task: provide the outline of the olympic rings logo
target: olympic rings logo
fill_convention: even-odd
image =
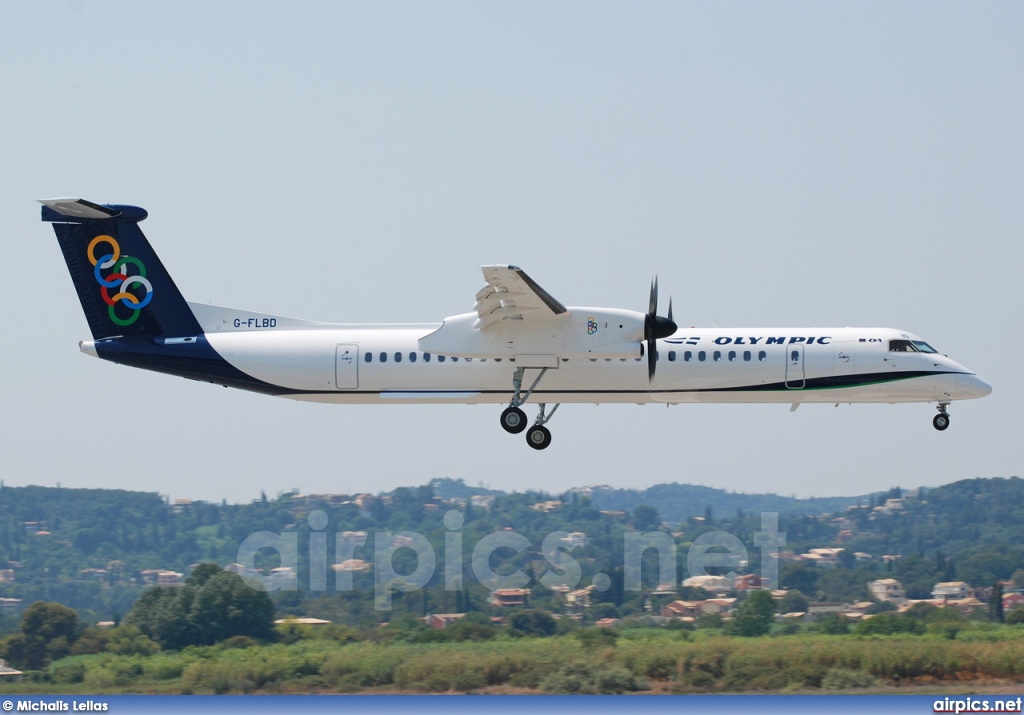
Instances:
[[[90,243],[87,250],[88,261],[94,266],[94,278],[101,287],[101,297],[108,306],[108,313],[111,321],[122,327],[131,325],[138,319],[141,310],[150,304],[153,296],[153,286],[147,278],[145,265],[137,258],[129,256],[121,256],[120,244],[110,235],[97,235]],[[131,311],[129,318],[122,318],[116,314],[115,307],[119,303]],[[146,292],[144,298],[139,298],[127,290],[133,286],[142,286]],[[96,250],[102,243],[110,246],[103,255],[96,257]],[[128,265],[134,266],[138,270],[138,275],[128,275]],[[103,277],[101,271],[112,268],[114,272]],[[109,289],[116,289],[115,295],[110,295]]]
[[[598,330],[598,325],[593,317],[588,317],[587,328],[588,335],[594,335]]]

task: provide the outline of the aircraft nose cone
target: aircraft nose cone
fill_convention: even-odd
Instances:
[[[956,397],[959,399],[966,399],[979,398],[987,396],[992,393],[992,387],[982,379],[976,375],[962,375],[957,377],[956,384]]]

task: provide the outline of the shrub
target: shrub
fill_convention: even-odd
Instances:
[[[168,680],[180,677],[188,663],[187,660],[179,656],[154,656],[146,659],[143,665],[144,674],[147,678],[155,680]]]
[[[587,649],[591,649],[603,646],[615,646],[620,634],[612,628],[605,628],[587,627],[574,630],[571,635],[579,640],[582,646]]]
[[[875,686],[879,683],[876,677],[867,672],[845,668],[833,668],[827,672],[821,682],[821,689],[826,690],[842,690],[854,688],[866,688]]]
[[[86,669],[85,663],[78,661],[73,661],[65,660],[52,665],[49,671],[51,682],[60,684],[79,683],[85,679]]]
[[[925,633],[925,626],[922,619],[888,612],[879,614],[870,619],[857,625],[854,633],[861,635],[881,635],[904,634],[918,635]]]
[[[544,678],[540,683],[540,688],[546,692],[568,694],[616,694],[647,689],[646,683],[624,668],[612,667],[594,671],[587,663],[574,663]]]

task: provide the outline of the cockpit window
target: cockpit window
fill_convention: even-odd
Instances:
[[[889,340],[889,352],[912,352],[937,353],[937,351],[926,342],[918,340]]]

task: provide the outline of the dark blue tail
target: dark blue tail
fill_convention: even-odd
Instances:
[[[200,335],[202,331],[195,317],[138,225],[149,214],[142,208],[123,205],[98,205],[78,198],[43,200],[42,220],[52,223],[94,339],[117,337],[179,337]]]

